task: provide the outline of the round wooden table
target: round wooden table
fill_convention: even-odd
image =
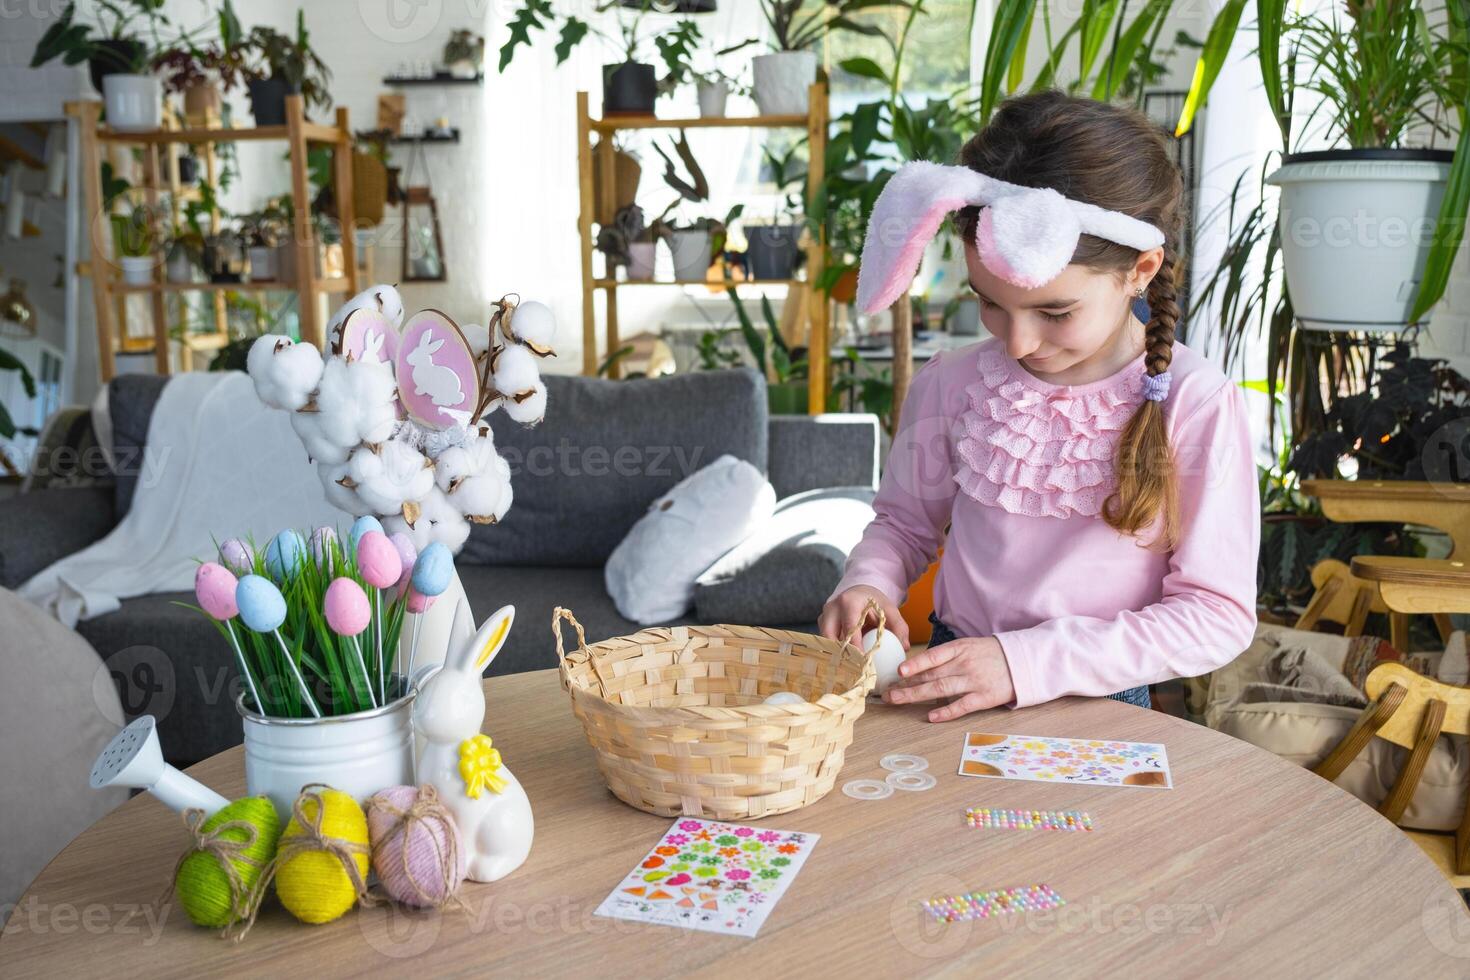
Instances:
[[[1175,718],[1108,700],[1071,699],[1017,711],[995,710],[940,726],[925,722],[922,708],[868,705],[838,781],[881,776],[879,757],[894,750],[924,755],[940,782],[933,790],[862,802],[837,792],[803,810],[767,819],[773,827],[822,834],[811,857],[756,938],[738,938],[596,917],[592,912],[671,824],[625,806],[607,792],[553,670],[488,681],[488,729],[532,800],[537,820],[536,844],[525,866],[499,883],[466,886],[464,911],[410,914],[383,907],[360,909],[325,927],[300,925],[272,901],[243,944],[192,926],[176,906],[153,908],[187,839],[179,818],[149,796],[136,797],[82,834],[46,867],[14,911],[0,941],[0,974],[200,977],[230,970],[290,977],[362,974],[367,971],[656,976],[699,970],[757,977],[999,971],[1004,975],[1179,976],[1205,972],[1233,975],[1464,975],[1470,972],[1470,921],[1457,894],[1405,835],[1355,798],[1302,769],[1245,743]],[[966,730],[1159,742],[1166,745],[1176,788],[1160,790],[1029,783],[956,776]],[[1036,883],[1050,883],[1068,902],[1057,911],[941,926],[926,922],[916,902],[935,895]],[[970,830],[962,822],[965,807],[1087,809],[1097,825],[1094,833]],[[238,747],[194,767],[190,773],[231,798],[244,794],[242,759]]]

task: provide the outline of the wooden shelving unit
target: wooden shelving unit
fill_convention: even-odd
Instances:
[[[605,297],[607,351],[617,350],[619,343],[617,293],[621,287],[646,286],[684,287],[706,285],[701,283],[652,280],[619,281],[611,278],[596,278],[593,273],[594,219],[593,153],[599,154],[603,196],[611,200],[616,194],[612,134],[624,131],[659,129],[706,129],[729,128],[757,129],[806,128],[809,142],[808,195],[814,194],[823,180],[828,128],[828,102],[825,84],[815,83],[810,90],[807,115],[668,119],[651,116],[617,116],[597,119],[590,115],[588,92],[577,92],[581,259],[583,287],[583,374],[595,374],[601,358],[597,341],[595,295],[600,289]],[[829,377],[829,303],[815,294],[808,306],[809,413],[825,412]],[[819,279],[825,256],[825,243],[819,235],[806,248],[806,280],[753,280],[730,284],[756,287],[809,285]],[[590,138],[595,132],[600,138],[595,151]]]
[[[318,308],[318,296],[356,293],[359,289],[352,204],[351,132],[347,109],[338,107],[333,126],[306,121],[302,97],[293,95],[286,99],[287,123],[277,126],[237,128],[193,124],[144,132],[114,132],[99,123],[101,104],[91,100],[67,102],[65,112],[79,120],[82,181],[94,255],[86,270],[92,279],[101,377],[104,384],[116,374],[116,352],[126,347],[118,330],[126,324],[126,296],[150,296],[153,332],[151,345],[158,374],[171,374],[170,341],[166,297],[172,293],[213,292],[217,319],[222,317],[225,291],[296,292],[301,339],[323,346],[323,324]],[[137,286],[122,283],[117,266],[106,253],[112,243],[102,197],[100,162],[103,148],[116,143],[142,148],[144,201],[157,208],[166,166],[172,191],[178,191],[175,145],[197,144],[205,150],[206,179],[215,180],[213,148],[218,143],[281,139],[288,144],[294,214],[295,280],[230,283],[167,283],[162,262],[155,268],[153,283]],[[307,171],[307,153],[309,144],[327,145],[333,151],[333,190],[341,226],[344,276],[320,278],[316,271],[317,242],[312,229]],[[190,350],[218,349],[227,340],[222,331],[192,340],[182,348],[181,361],[187,369]],[[218,232],[218,214],[211,216],[211,230]]]

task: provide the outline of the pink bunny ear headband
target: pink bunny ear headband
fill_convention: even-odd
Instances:
[[[873,313],[890,306],[912,282],[925,249],[947,214],[970,205],[982,205],[975,233],[978,255],[987,269],[1004,280],[1026,288],[1036,288],[1054,279],[1070,262],[1082,232],[1143,251],[1164,245],[1165,235],[1156,226],[1128,215],[1067,198],[1052,188],[1031,188],[999,180],[964,167],[917,162],[904,165],[890,180],[875,203],[865,239],[859,273],[857,303],[862,312]],[[1144,395],[1152,401],[1166,398],[1170,380],[1166,372],[1146,379]]]

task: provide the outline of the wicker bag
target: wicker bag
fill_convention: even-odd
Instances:
[[[870,657],[853,644],[856,629],[842,642],[800,632],[730,625],[660,627],[587,646],[582,628],[570,611],[557,606],[552,621],[562,683],[613,795],[635,808],[663,816],[686,815],[725,820],[750,819],[792,811],[818,800],[831,791],[876,675]],[[807,698],[807,704],[764,706],[764,698],[783,689]],[[569,620],[577,633],[578,650],[564,654],[561,619]]]

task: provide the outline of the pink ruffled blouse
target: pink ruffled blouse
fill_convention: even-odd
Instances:
[[[1172,677],[1202,674],[1229,662],[1248,645],[1254,631],[1259,508],[1255,469],[1241,393],[1218,369],[1180,343],[1174,349],[1171,392],[1163,407],[1178,474],[1181,538],[1171,552],[1110,529],[1101,516],[1103,504],[1116,487],[1113,458],[1121,431],[1142,401],[1142,357],[1111,377],[1086,385],[1060,386],[1038,379],[990,340],[933,358],[915,376],[874,505],[876,516],[851,554],[836,593],[856,585],[872,585],[897,603],[944,546],[935,588],[935,613],[960,636],[997,636],[1004,650],[1020,707],[1068,695],[1099,696]]]

